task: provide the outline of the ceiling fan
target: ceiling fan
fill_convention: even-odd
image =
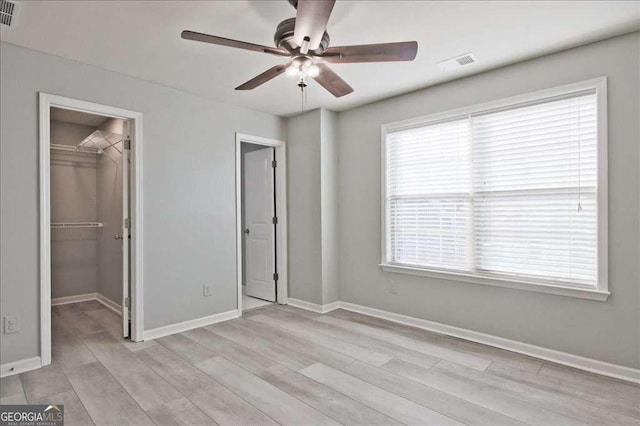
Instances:
[[[299,77],[298,85],[303,91],[306,86],[306,78],[311,77],[337,98],[353,92],[353,88],[334,72],[326,63],[355,63],[370,62],[411,61],[416,57],[418,45],[416,41],[336,47],[329,47],[330,40],[326,27],[336,0],[287,0],[297,10],[296,17],[284,20],[278,26],[274,36],[275,48],[186,30],[180,36],[185,39],[260,52],[290,58],[287,63],[275,66],[237,87],[236,90],[251,90],[284,73]]]

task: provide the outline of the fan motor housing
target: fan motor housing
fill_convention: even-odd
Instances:
[[[295,42],[294,39],[295,24],[296,20],[295,18],[290,18],[281,22],[278,26],[274,35],[274,42],[277,47],[286,49],[288,51],[293,51],[299,47]],[[329,35],[325,30],[321,41],[319,47],[311,53],[320,54],[328,48],[330,41]]]

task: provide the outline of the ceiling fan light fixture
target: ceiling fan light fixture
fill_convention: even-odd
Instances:
[[[309,76],[335,97],[340,97],[353,93],[353,88],[326,64],[335,64],[405,61],[415,60],[419,44],[415,41],[346,46],[330,47],[330,40],[326,28],[336,0],[288,0],[296,9],[296,16],[280,22],[274,35],[274,47],[241,41],[187,30],[182,31],[181,35],[183,39],[263,53],[289,58],[289,62],[276,65],[237,87],[236,90],[252,90],[285,73],[292,78],[298,77],[300,87],[306,87],[305,79]],[[469,64],[469,59],[455,58],[460,65]],[[0,0],[1,3],[9,0]]]
[[[299,72],[299,67],[293,64],[286,69],[286,74],[291,77],[293,77],[298,76]]]
[[[306,69],[306,75],[310,76],[311,77],[317,77],[320,73],[320,69],[317,65],[313,64]]]

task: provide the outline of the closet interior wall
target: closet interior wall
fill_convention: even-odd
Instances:
[[[97,155],[52,150],[50,167],[51,223],[87,222],[98,222],[97,197]],[[88,294],[97,292],[98,282],[98,235],[102,231],[98,228],[51,228],[51,299]],[[50,138],[52,144],[75,146],[94,131],[94,127],[65,122],[51,121]]]
[[[122,233],[122,141],[105,150],[100,155],[51,150],[51,223],[82,222],[96,222],[104,224],[102,228],[76,228],[52,229],[51,235],[52,281],[52,299],[97,293],[120,305],[122,301],[122,241],[113,237]],[[97,127],[51,120],[51,144],[76,146],[96,130],[122,135],[122,120],[106,119]]]

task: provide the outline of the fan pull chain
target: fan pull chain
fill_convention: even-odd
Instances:
[[[301,90],[301,112],[304,113],[304,106],[306,98],[306,93],[305,88],[306,90],[307,85],[303,77],[301,77],[300,81],[298,84]]]

